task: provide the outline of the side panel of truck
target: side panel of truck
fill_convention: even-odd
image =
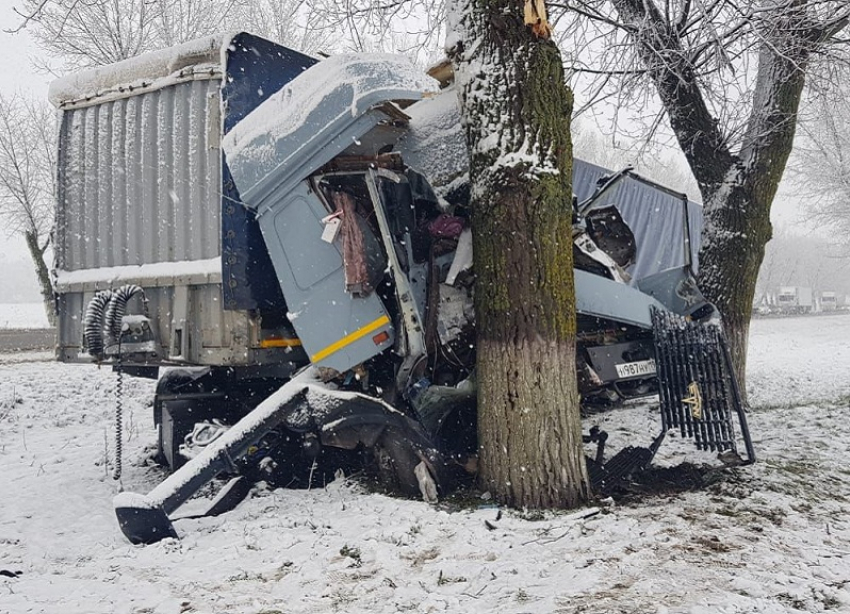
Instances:
[[[68,271],[153,263],[204,260],[219,256],[219,197],[220,168],[218,79],[188,81],[136,96],[68,110],[63,112],[59,169],[58,269]]]
[[[97,292],[135,283],[143,288],[147,308],[137,296],[128,305],[130,313],[149,315],[158,352],[155,358],[145,355],[144,364],[278,365],[305,360],[299,342],[286,318],[287,308],[253,213],[244,208],[222,156],[221,138],[246,115],[317,60],[243,32],[216,35],[62,78],[51,86],[51,100],[62,112],[58,164],[56,267],[59,309],[59,360],[90,361],[82,346],[84,312]]]
[[[689,234],[687,238],[691,249],[690,260],[694,271],[698,271],[698,257],[703,221],[702,205],[687,200],[688,226],[683,219],[684,208],[682,199],[675,196],[669,191],[639,181],[633,177],[626,177],[601,204],[615,204],[627,224],[634,234],[638,248],[636,263],[628,270],[635,284],[640,280],[665,270],[686,265],[686,255],[683,250],[686,227]],[[573,165],[573,190],[580,201],[592,194],[599,179],[612,174],[610,170],[577,158]],[[666,237],[665,241],[659,241],[656,237]]]
[[[244,312],[224,313],[221,304],[220,190],[221,178],[219,74],[193,75],[184,80],[145,92],[63,109],[60,140],[57,223],[57,284],[61,303],[59,329],[60,359],[79,360],[83,317],[87,303],[96,291],[134,282],[144,288],[150,316],[162,347],[162,357],[201,363],[238,362],[248,343],[248,318]]]

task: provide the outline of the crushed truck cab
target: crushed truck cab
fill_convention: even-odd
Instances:
[[[60,360],[111,364],[120,373],[159,377],[154,405],[159,458],[173,473],[149,495],[122,494],[114,501],[121,528],[131,541],[145,543],[177,535],[169,516],[203,485],[222,473],[234,478],[209,513],[224,511],[256,480],[303,488],[330,478],[338,471],[370,467],[384,483],[432,501],[476,467],[475,293],[466,157],[455,91],[440,90],[403,57],[365,53],[316,60],[242,32],[205,39],[64,79],[51,87],[51,98],[62,111],[57,232]],[[578,382],[584,404],[658,394],[662,407],[659,434],[649,447],[631,447],[606,460],[599,430],[587,437],[599,447],[589,462],[593,486],[602,491],[649,462],[669,429],[676,428],[703,449],[737,454],[737,439],[744,438],[747,462],[755,458],[715,308],[700,294],[693,273],[695,242],[690,239],[700,211],[688,198],[627,170],[614,174],[577,160],[572,236],[575,259]]]

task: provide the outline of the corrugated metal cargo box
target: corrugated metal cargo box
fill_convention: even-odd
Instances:
[[[314,60],[245,33],[212,37],[67,77],[51,85],[51,101],[61,110],[56,231],[56,283],[59,305],[59,360],[91,360],[81,351],[84,309],[97,291],[132,283],[143,287],[147,304],[134,306],[136,311],[145,308],[151,320],[163,363],[222,364],[254,364],[276,359],[280,343],[262,339],[260,313],[265,305],[269,318],[286,327],[285,306],[262,250],[262,240],[252,218],[232,203],[234,196],[220,146],[222,134]]]

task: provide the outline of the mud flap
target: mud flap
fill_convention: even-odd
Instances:
[[[177,534],[167,514],[158,502],[143,495],[126,492],[116,496],[113,502],[117,519],[122,532],[132,544],[149,544],[168,538],[177,538]]]
[[[709,323],[698,323],[660,309],[651,308],[663,430],[679,429],[681,436],[693,439],[698,449],[731,454],[745,464],[755,462],[755,455],[727,343],[719,327]],[[747,457],[742,459],[738,453],[737,439],[734,424],[737,418]]]

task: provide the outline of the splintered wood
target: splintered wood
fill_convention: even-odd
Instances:
[[[524,9],[524,23],[531,26],[532,30],[537,37],[547,39],[551,38],[552,28],[548,22],[546,9],[544,0],[525,0]]]

